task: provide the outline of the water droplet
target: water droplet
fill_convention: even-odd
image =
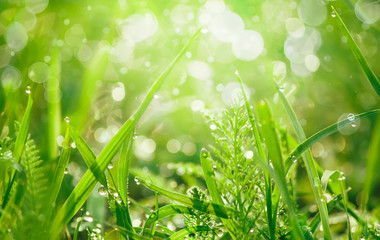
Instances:
[[[235,75],[239,76],[239,71],[237,69],[235,72]]]
[[[108,166],[108,169],[112,169],[114,167],[112,163],[111,162]]]
[[[321,185],[320,182],[319,178],[317,177],[315,177],[313,182],[314,186],[318,187],[319,186]]]
[[[158,93],[157,95],[156,93],[154,96],[154,99],[158,99],[159,97]]]
[[[217,126],[215,124],[211,124],[210,127],[211,130],[213,131],[217,129]]]
[[[29,94],[31,93],[31,88],[32,87],[28,86],[26,88],[26,93]]]
[[[136,185],[140,185],[141,184],[138,179],[139,178],[135,177],[134,180],[136,184]]]
[[[331,15],[334,19],[336,16],[335,12],[333,11],[331,14]]]
[[[206,28],[202,28],[201,33],[205,34],[208,33],[208,29]]]
[[[64,119],[66,123],[70,123],[70,120],[68,116],[66,116],[65,119]]]
[[[100,186],[102,187],[99,187],[98,192],[100,196],[106,197],[108,194],[106,188],[104,186]]]
[[[66,176],[69,172],[70,171],[66,168],[64,171],[64,173]]]
[[[76,143],[74,142],[72,142],[71,145],[72,148],[76,148]]]
[[[352,122],[353,121],[355,121],[355,114],[351,113],[350,112],[347,116],[347,119]]]
[[[279,86],[278,88],[280,92],[284,92],[285,90],[283,86]]]
[[[186,51],[186,56],[187,58],[191,58],[192,57],[192,53],[188,51],[187,53]]]

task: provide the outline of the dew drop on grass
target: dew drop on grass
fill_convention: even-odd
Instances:
[[[353,113],[349,113],[347,116],[347,119],[352,122],[353,121],[355,121],[355,115]]]
[[[28,85],[26,88],[26,93],[29,94],[31,93],[31,87]]]
[[[66,176],[69,172],[70,171],[66,168],[64,171],[64,173]]]
[[[66,123],[70,123],[70,120],[68,116],[67,115],[64,119]]]
[[[186,51],[186,56],[187,58],[191,58],[192,57],[192,53],[188,51],[187,53]]]
[[[140,185],[141,184],[138,179],[138,178],[135,177],[134,180],[136,184],[136,185]]]
[[[112,169],[114,167],[112,163],[111,162],[108,166],[108,169]]]
[[[102,187],[99,187],[98,192],[100,196],[106,197],[108,194],[106,188],[104,186],[100,186]]]

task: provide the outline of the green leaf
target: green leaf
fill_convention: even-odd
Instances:
[[[213,161],[210,154],[207,150],[203,148],[201,151],[201,164],[204,174],[204,175],[208,190],[211,196],[213,202],[218,203],[216,204],[224,205],[223,201],[219,192],[217,188],[217,185],[215,179],[215,175],[213,171],[212,162]],[[221,219],[233,239],[236,239],[236,230],[232,221],[227,219]]]
[[[336,17],[338,24],[347,40],[347,42],[351,50],[354,55],[356,60],[372,86],[375,91],[380,98],[380,84],[379,80],[374,73],[368,64],[366,60],[361,51],[353,39],[348,29],[340,16],[334,7],[331,3],[329,3],[332,10]]]
[[[146,109],[166,77],[183,54],[184,54],[191,43],[199,34],[201,29],[199,29],[185,45],[166,69],[160,75],[153,84],[135,113],[128,119],[101,152],[97,158],[96,161],[101,171],[103,172],[116,154],[122,144],[127,138]],[[49,239],[55,239],[63,228],[81,207],[88,197],[95,186],[97,181],[90,170],[88,170],[77,185],[55,217],[49,233]]]
[[[132,149],[134,131],[131,131],[131,132],[128,139],[123,144],[121,149],[120,158],[118,162],[118,183],[120,194],[120,196],[125,206],[126,216],[128,222],[131,227],[132,223],[131,218],[129,212],[128,197],[127,192],[128,184],[129,168]],[[129,230],[133,230],[133,228]]]
[[[326,191],[328,185],[332,193],[336,195],[342,194],[341,189],[340,183],[341,181],[340,179],[341,175],[339,171],[335,171],[325,170],[323,174],[321,179],[321,183],[323,191]]]
[[[56,159],[58,152],[58,147],[56,139],[60,133],[61,129],[61,107],[59,81],[60,83],[60,72],[61,64],[59,56],[60,51],[61,47],[55,46],[52,52],[52,57],[50,63],[50,71],[49,76],[45,90],[47,95],[47,114],[48,122],[47,120],[48,140],[48,149],[49,159],[52,160]]]
[[[166,190],[146,181],[139,177],[135,177],[136,181],[137,181],[144,185],[151,190],[156,191],[160,194],[169,198],[170,199],[181,203],[188,207],[207,213],[223,218],[228,218],[232,217],[236,213],[234,209],[226,206],[224,206],[195,198],[192,198],[182,194]]]
[[[320,131],[316,133],[307,139],[302,142],[289,156],[286,160],[285,163],[285,167],[286,171],[290,168],[294,161],[298,158],[307,150],[314,144],[324,138],[336,132],[341,128],[348,125],[353,123],[354,122],[350,119],[346,119],[331,125]],[[368,117],[372,115],[380,112],[380,109],[375,109],[377,110],[374,110],[363,113],[356,115],[355,115],[354,121]]]
[[[20,126],[13,151],[13,156],[15,160],[16,164],[20,162],[20,158],[24,148],[28,135],[31,118],[32,109],[33,103],[33,99],[31,95],[32,94],[29,94],[28,99],[28,103]],[[13,170],[10,179],[12,179],[8,185],[6,191],[6,192],[3,198],[2,208],[4,209],[6,205],[9,200],[12,188],[14,183],[17,181],[18,177],[18,172]]]
[[[144,228],[148,228],[151,224],[164,218],[172,215],[181,214],[193,214],[193,210],[191,210],[191,208],[181,205],[177,205],[172,204],[164,206],[150,214],[149,218],[146,220]]]
[[[309,180],[315,197],[320,214],[323,227],[323,230],[325,239],[332,239],[328,218],[328,212],[326,204],[324,201],[321,201],[323,193],[320,182],[320,180],[317,169],[315,165],[313,157],[309,148],[304,155],[303,153],[303,157]],[[283,92],[275,81],[280,98],[291,121],[296,133],[299,142],[302,142],[306,140],[306,137],[303,130],[301,125],[297,118],[295,113],[293,109],[287,100]]]
[[[55,205],[55,202],[57,198],[59,192],[61,188],[61,186],[65,173],[64,173],[70,158],[70,150],[71,152],[70,144],[70,140],[69,127],[67,126],[64,142],[62,144],[62,152],[58,161],[52,181],[49,187],[48,194],[46,201],[45,206],[43,209],[43,214],[49,219],[50,216]]]
[[[70,135],[73,140],[75,143],[77,148],[84,160],[87,166],[94,175],[98,182],[99,181],[104,187],[108,188],[106,177],[103,170],[102,172],[96,161],[96,157],[88,145],[85,141],[81,136],[78,130],[76,130],[73,126],[69,125],[69,129]]]
[[[207,232],[211,230],[208,226],[198,226],[194,227],[191,227],[185,228],[171,235],[170,235],[169,239],[176,240],[184,239],[187,235],[192,234],[199,232]]]

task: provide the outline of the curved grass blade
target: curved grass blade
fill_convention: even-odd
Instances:
[[[285,168],[287,172],[289,168],[290,168],[294,161],[297,159],[307,150],[314,144],[324,138],[336,132],[341,128],[348,125],[353,123],[354,122],[350,119],[346,119],[331,125],[320,131],[316,133],[307,139],[294,150],[293,151],[286,160],[285,163]],[[374,110],[363,113],[356,115],[355,116],[354,120],[357,120],[365,118],[380,112],[380,109],[375,109],[377,110]]]
[[[154,237],[163,238],[165,239],[169,238],[170,235],[166,233],[162,232],[157,232],[157,230],[154,234]],[[142,232],[142,234],[149,234],[151,231],[151,229],[144,229],[140,227],[134,227],[134,231],[137,232]],[[161,226],[160,226],[161,228],[163,227]],[[170,231],[172,232],[171,234],[174,232]],[[157,238],[153,238],[155,239]]]
[[[322,201],[322,197],[323,193],[320,180],[316,166],[312,156],[309,148],[303,155],[303,157],[308,176],[317,204],[320,213],[323,229],[324,237],[329,240],[332,239],[328,218],[328,210],[325,201]],[[277,85],[277,89],[281,100],[291,121],[296,133],[299,142],[302,142],[306,140],[306,137],[303,130],[301,125],[299,122],[293,109],[287,100],[284,94],[281,90],[275,81],[273,82]]]
[[[340,16],[332,4],[330,2],[330,6],[333,12],[336,16],[336,17],[338,24],[347,40],[349,46],[351,50],[354,55],[356,60],[372,86],[375,91],[380,98],[380,84],[379,80],[371,69],[361,51],[353,39],[348,29]]]
[[[146,181],[139,177],[134,178],[148,188],[159,193],[160,194],[169,198],[170,199],[181,203],[188,207],[207,213],[218,216],[219,217],[228,219],[234,214],[236,214],[235,210],[232,208],[213,203],[207,201],[203,201],[199,199],[189,197],[183,194],[178,193],[166,190]]]
[[[204,173],[204,177],[206,182],[207,187],[213,201],[214,202],[221,205],[224,205],[223,201],[219,192],[216,185],[215,176],[211,162],[212,160],[210,154],[207,150],[203,148],[201,151],[201,165]],[[227,229],[233,239],[236,239],[236,230],[232,221],[230,220],[221,218],[221,220]]]
[[[170,235],[169,239],[173,240],[177,240],[184,239],[187,235],[192,234],[199,232],[207,232],[211,230],[208,226],[197,226],[195,227],[191,227],[185,228],[171,235]]]
[[[76,146],[83,158],[87,166],[91,171],[99,182],[104,186],[108,188],[106,177],[103,170],[102,172],[97,164],[95,155],[90,148],[83,138],[81,136],[78,130],[77,130],[71,125],[69,125],[69,129],[70,135],[74,142],[75,142]]]
[[[185,206],[181,205],[177,205],[171,204],[172,205],[167,205],[162,207],[154,212],[150,214],[149,218],[146,220],[144,228],[148,228],[151,224],[164,218],[172,215],[181,214],[193,214],[193,211],[189,208]]]
[[[29,94],[28,99],[28,103],[19,129],[15,144],[13,151],[13,156],[15,160],[16,163],[19,163],[21,155],[23,151],[28,134],[31,120],[31,116],[33,103],[33,99],[30,93]],[[11,180],[8,185],[5,194],[3,198],[2,208],[4,209],[8,202],[10,197],[11,190],[16,180],[17,182],[18,176],[18,172],[13,170],[10,178]]]
[[[191,43],[200,33],[201,29],[199,29],[184,46],[166,69],[159,76],[155,81],[146,95],[144,99],[136,111],[123,125],[102,151],[97,158],[96,161],[101,171],[103,172],[116,154],[122,144],[126,139],[146,109],[166,77],[183,54],[184,54]],[[95,186],[97,181],[90,170],[88,170],[77,185],[55,217],[49,235],[49,239],[55,239],[63,228],[81,207],[88,197]]]

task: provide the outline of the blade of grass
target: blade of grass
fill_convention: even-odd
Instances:
[[[350,119],[346,119],[331,125],[320,131],[316,133],[307,139],[302,142],[289,156],[286,160],[285,162],[285,166],[286,172],[287,172],[293,163],[297,159],[307,150],[314,144],[324,138],[336,132],[341,128],[348,125],[353,123],[354,122]],[[355,116],[355,121],[361,119],[368,117],[372,115],[380,112],[380,108],[375,110],[370,111],[356,115]]]
[[[362,212],[365,212],[367,210],[367,206],[369,198],[373,189],[374,183],[377,179],[376,180],[378,166],[379,162],[380,150],[380,116],[377,116],[376,124],[374,128],[373,133],[370,144],[368,153],[367,164],[365,179],[363,193],[362,207],[361,205]]]
[[[47,82],[47,86],[46,90],[48,102],[47,105],[47,113],[48,121],[47,119],[48,137],[48,148],[49,160],[53,160],[57,158],[58,153],[58,149],[57,138],[60,133],[61,129],[61,116],[60,93],[59,83],[60,81],[60,64],[59,51],[60,47],[54,47],[52,55],[51,60],[49,77]]]
[[[266,101],[263,100],[257,103],[257,111],[260,119],[261,127],[261,135],[267,148],[268,156],[268,163],[273,165],[274,170],[281,178],[285,179],[285,175],[281,150],[278,135],[276,131],[274,122],[269,106]],[[266,195],[267,203],[268,220],[270,237],[272,239],[276,239],[276,227],[277,209],[279,201],[279,197],[278,190],[272,190],[272,185],[269,176],[266,183],[268,186],[266,187],[267,191]]]
[[[195,227],[190,227],[182,229],[179,231],[171,235],[170,235],[169,239],[176,240],[184,239],[187,235],[193,234],[199,232],[206,232],[212,230],[207,226],[197,226]]]
[[[184,54],[191,43],[200,33],[201,29],[199,29],[190,39],[180,51],[170,64],[160,75],[153,84],[135,113],[127,120],[98,156],[96,161],[102,171],[106,169],[107,166],[115,155],[124,141],[132,131],[137,122],[145,111],[155,94],[166,77],[183,54]],[[55,239],[62,229],[75,214],[84,203],[96,184],[96,180],[92,173],[88,170],[77,185],[55,217],[53,224],[50,230],[49,237],[51,239]]]
[[[55,202],[59,193],[65,173],[65,170],[69,161],[70,157],[71,148],[70,147],[70,140],[69,127],[67,123],[65,138],[62,144],[62,151],[55,170],[54,176],[50,185],[49,188],[45,206],[43,210],[43,215],[48,219],[50,218],[52,211],[53,210],[55,206]]]
[[[245,104],[252,129],[256,144],[257,149],[260,156],[262,160],[267,160],[266,156],[258,129],[257,124],[250,106],[247,96],[245,92],[244,86],[240,76],[239,71],[235,70],[237,71],[235,73],[237,77],[240,84],[241,89]],[[273,217],[275,217],[273,213],[272,212],[272,187],[270,178],[269,174],[265,171],[264,170],[265,185],[266,197],[267,217],[270,231],[272,239],[274,238],[275,224],[273,224]]]
[[[375,91],[380,98],[380,84],[379,80],[373,72],[361,51],[353,39],[348,29],[340,16],[332,4],[329,1],[329,4],[332,10],[336,17],[338,24],[347,40],[347,42],[351,50],[354,55],[356,60],[369,81]]]
[[[234,209],[229,207],[206,201],[204,201],[186,196],[186,195],[174,192],[161,188],[139,177],[135,177],[136,180],[151,190],[156,191],[160,194],[169,198],[170,199],[181,203],[188,207],[196,209],[203,212],[218,216],[219,217],[228,219],[236,213]]]
[[[31,120],[31,116],[33,103],[33,98],[29,91],[28,98],[28,102],[18,133],[13,151],[13,156],[16,162],[19,163],[21,155],[23,151],[28,134]],[[11,190],[15,182],[17,181],[18,177],[18,172],[13,170],[12,171],[10,175],[10,179],[11,179],[7,187],[5,194],[3,198],[2,208],[4,209],[8,202],[10,197]]]
[[[108,188],[106,177],[103,170],[102,172],[97,164],[95,155],[90,148],[83,138],[81,136],[78,130],[76,130],[73,126],[69,124],[69,129],[70,135],[73,140],[75,143],[77,148],[84,160],[87,166],[91,171],[94,175],[98,182],[99,181],[107,190]]]
[[[127,192],[128,184],[129,168],[132,149],[133,141],[134,130],[132,130],[127,141],[124,142],[122,146],[120,156],[118,168],[118,183],[120,194],[120,196],[126,208],[127,220],[132,227],[132,223],[131,218],[129,213],[128,196]],[[129,230],[133,231],[135,230],[131,229]]]
[[[276,185],[277,185],[286,204],[290,215],[289,219],[294,229],[293,229],[292,233],[293,239],[304,239],[301,228],[297,220],[297,218],[294,204],[293,203],[289,190],[288,190],[286,181],[285,177],[280,175],[269,166],[258,154],[254,154],[256,163],[260,165],[263,169],[265,171],[275,180]]]
[[[325,201],[322,201],[323,194],[320,180],[317,169],[315,165],[313,157],[309,148],[303,155],[304,162],[311,185],[317,204],[320,213],[323,230],[324,235],[325,239],[332,239],[328,218],[328,210]],[[302,142],[306,140],[306,137],[303,130],[301,125],[299,122],[293,109],[287,100],[283,92],[277,84],[278,83],[274,81],[277,86],[277,89],[281,100],[291,121],[296,133],[299,142]]]
[[[155,222],[160,220],[166,217],[178,214],[193,214],[193,211],[189,208],[185,206],[181,205],[177,205],[171,204],[162,207],[150,214],[149,218],[147,219],[145,223],[144,228],[149,228],[149,226]]]
[[[220,205],[224,205],[224,203],[218,190],[217,187],[215,179],[215,175],[213,171],[213,168],[211,163],[212,161],[210,153],[205,149],[203,148],[201,151],[201,165],[203,170],[204,176],[206,182],[207,188],[211,196],[213,202],[214,202]],[[227,229],[233,239],[236,239],[236,230],[232,221],[228,219],[225,219],[221,218],[221,220]]]

